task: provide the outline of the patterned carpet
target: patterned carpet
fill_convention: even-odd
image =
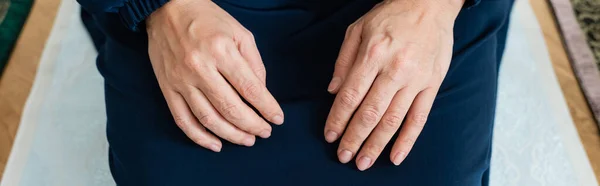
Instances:
[[[600,0],[571,0],[571,2],[575,11],[576,17],[580,26],[582,30],[586,36],[588,45],[589,45],[594,55],[599,69],[600,69]]]
[[[599,126],[600,126],[600,0],[549,0],[552,6],[557,21],[560,28],[565,46],[570,59],[571,65],[591,109]]]
[[[33,1],[34,0],[0,0],[0,76],[9,58],[11,52],[26,19],[30,11]]]

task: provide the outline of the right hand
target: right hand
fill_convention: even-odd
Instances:
[[[262,116],[272,123],[283,124],[283,112],[276,100],[266,88],[266,72],[252,34],[231,16],[217,5],[209,0],[175,0],[166,4],[151,15],[146,19],[149,44],[149,56],[158,82],[176,123],[191,140],[203,147],[216,152],[221,151],[222,143],[215,135],[226,140],[239,145],[252,146],[255,142],[255,135],[267,139],[271,134],[272,129],[270,125],[257,114],[249,105],[245,104],[241,97],[259,111]]]

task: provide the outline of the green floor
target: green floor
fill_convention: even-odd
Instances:
[[[26,19],[29,14],[33,1],[34,0],[0,0],[0,76],[9,58],[11,52]]]

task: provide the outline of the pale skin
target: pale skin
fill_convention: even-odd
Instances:
[[[355,159],[357,168],[362,171],[371,167],[395,133],[400,132],[393,145],[390,157],[392,164],[399,165],[410,151],[425,124],[437,92],[448,70],[452,55],[454,21],[465,0],[388,0],[379,4],[353,24],[348,27],[328,90],[332,94],[337,94],[325,125],[324,133],[327,143],[341,140],[337,152],[340,162],[345,163]],[[266,87],[266,72],[252,34],[224,10],[209,0],[172,0],[146,19],[149,42],[149,56],[159,84],[176,124],[193,141],[203,147],[216,152],[222,151],[222,140],[245,146],[253,146],[256,137],[269,138],[272,129],[269,123],[282,124],[284,119],[283,111]],[[252,111],[252,107],[257,109],[259,113]],[[249,104],[243,103],[244,98]]]

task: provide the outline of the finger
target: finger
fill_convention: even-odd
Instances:
[[[392,99],[398,90],[398,85],[385,75],[379,75],[373,84],[366,97],[354,115],[342,138],[338,149],[340,162],[349,162],[356,153],[364,141],[375,127],[392,100]],[[372,160],[365,157],[360,162],[362,163],[356,165],[365,165],[364,167],[371,164]],[[363,166],[359,166],[359,169],[364,170]]]
[[[355,63],[339,91],[337,94],[327,119],[324,132],[326,141],[331,143],[338,139],[340,134],[342,134],[352,115],[362,101],[370,87],[378,72],[376,65],[376,62],[362,62],[360,63]],[[362,50],[358,56],[364,56],[363,51]],[[358,59],[363,59],[359,57]]]
[[[437,89],[433,88],[429,88],[420,92],[416,97],[406,116],[406,120],[400,132],[392,149],[390,158],[395,165],[399,165],[405,158],[412,148],[415,141],[421,132],[426,122],[430,110],[435,99],[437,93]]]
[[[415,97],[416,93],[407,88],[404,88],[397,92],[383,116],[361,149],[357,156],[357,165],[360,171],[370,168],[381,153],[387,144],[398,130],[407,112]]]
[[[360,47],[362,30],[362,26],[354,24],[349,26],[346,32],[345,38],[340,50],[338,57],[336,61],[334,70],[333,77],[328,87],[328,91],[331,93],[336,93],[346,77],[347,73],[351,70],[353,64],[356,59],[356,56]]]
[[[185,100],[200,123],[209,130],[218,136],[226,140],[235,144],[243,145],[248,146],[253,146],[255,142],[255,136],[247,133],[239,129],[224,119],[213,107],[203,93],[194,87],[190,87],[187,91],[184,96]]]
[[[259,51],[256,45],[254,37],[251,32],[248,31],[248,36],[239,45],[239,49],[240,53],[242,56],[248,63],[250,67],[255,74],[263,83],[263,84],[266,83],[266,70]]]
[[[258,114],[242,101],[240,97],[227,81],[216,71],[211,70],[203,73],[199,82],[212,82],[210,83],[201,83],[196,85],[208,99],[216,110],[219,112],[222,117],[240,129],[254,135],[257,135],[263,138],[269,137],[272,131],[271,126],[258,116]]]
[[[184,132],[187,137],[197,144],[203,147],[211,150],[215,152],[220,152],[222,145],[220,140],[205,129],[197,120],[191,112],[182,96],[178,93],[168,90],[162,92],[163,93],[175,122],[180,129]]]
[[[264,117],[271,122],[277,124],[282,124],[284,119],[283,112],[279,105],[275,99],[266,88],[265,84],[261,82],[238,52],[234,51],[231,52],[232,61],[222,65],[220,70],[223,75],[242,97],[258,110],[261,114]]]

